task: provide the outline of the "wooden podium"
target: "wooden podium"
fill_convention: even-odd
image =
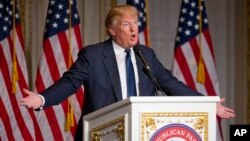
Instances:
[[[213,96],[187,96],[183,97],[167,96],[155,96],[153,97],[131,97],[125,100],[115,103],[83,117],[83,137],[84,141],[168,141],[172,140],[185,141],[183,140],[192,141],[216,141],[216,102],[220,101],[219,97]]]

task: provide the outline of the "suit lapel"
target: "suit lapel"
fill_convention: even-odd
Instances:
[[[112,86],[114,90],[116,97],[118,101],[122,100],[122,95],[120,79],[119,74],[117,63],[115,56],[111,39],[107,41],[106,40],[103,53],[104,59],[104,65],[106,69],[111,80]]]
[[[144,69],[143,64],[141,60],[137,54],[136,57],[136,62],[138,71],[139,83],[139,96],[146,96],[145,94],[149,93],[145,90],[148,90],[146,89],[147,87],[145,82],[147,82],[148,76],[144,73],[146,73]]]
[[[142,77],[143,79],[143,65],[138,55],[135,54],[136,59],[136,63],[138,72],[138,76],[139,78],[137,79],[141,80],[139,82],[139,96],[142,96],[143,92],[144,93],[142,88],[146,88],[144,87],[142,81],[143,83]]]

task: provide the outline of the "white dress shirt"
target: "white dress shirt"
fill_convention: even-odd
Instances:
[[[120,46],[113,41],[112,42],[113,46],[117,62],[119,73],[121,85],[122,93],[122,98],[125,99],[127,98],[127,92],[126,69],[125,65],[126,59],[126,54],[125,49]],[[139,85],[138,72],[136,63],[135,54],[133,50],[133,48],[131,48],[130,50],[131,55],[131,59],[133,66],[135,76],[135,80],[137,96],[138,96],[139,92]]]

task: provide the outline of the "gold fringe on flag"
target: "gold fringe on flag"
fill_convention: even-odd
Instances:
[[[203,84],[205,83],[205,73],[204,62],[202,52],[202,12],[201,8],[202,4],[202,0],[199,0],[199,18],[200,16],[199,23],[199,46],[200,44],[199,53],[198,67],[197,70],[197,81]]]
[[[67,106],[68,112],[67,110],[66,118],[65,131],[70,131],[70,128],[75,126],[74,119],[74,113],[73,108],[70,103],[69,101],[68,104],[68,108]]]
[[[75,126],[74,119],[74,115],[73,108],[70,101],[70,98],[68,98],[68,103],[66,117],[65,131],[70,131],[70,127],[74,127]],[[71,4],[70,1],[72,0],[68,0],[69,10],[69,38],[68,36],[69,42],[69,46],[68,59],[68,63],[67,68],[69,69],[73,62],[72,58],[71,45],[71,30],[72,20],[71,22],[72,18],[71,16],[72,12]]]
[[[12,68],[13,66],[12,71],[12,93],[15,94],[16,92],[16,85],[19,78],[17,68],[16,50],[15,46],[16,44],[16,29],[15,24],[16,26],[15,19],[15,10],[16,12],[15,5],[15,0],[13,0],[13,8],[12,6],[13,20],[12,18],[13,22],[13,29],[12,33],[13,43],[13,53]]]

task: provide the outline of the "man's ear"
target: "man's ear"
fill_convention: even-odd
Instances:
[[[108,28],[108,30],[111,36],[115,36],[115,32],[113,28]]]

